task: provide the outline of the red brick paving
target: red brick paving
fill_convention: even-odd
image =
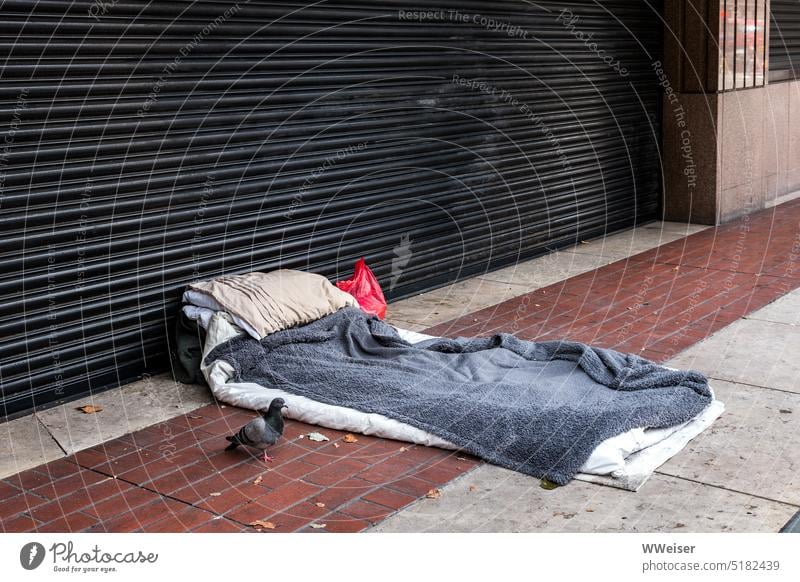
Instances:
[[[270,521],[277,527],[263,532],[314,531],[360,531],[419,498],[393,489],[394,480],[434,469],[441,464],[449,481],[454,469],[464,473],[476,465],[477,461],[451,452],[362,435],[355,444],[342,441],[345,433],[288,421],[284,441],[272,449],[275,462],[267,465],[243,450],[225,452],[224,434],[229,434],[255,414],[230,407],[210,405],[187,414],[4,479],[0,483],[0,517],[3,531],[216,532],[255,531],[249,524],[257,520]],[[379,480],[371,470],[389,461],[398,469]],[[332,441],[317,443],[298,436],[320,430]],[[427,490],[445,484],[432,473],[424,483]],[[307,527],[314,522],[326,525],[324,530]]]
[[[731,323],[777,299],[800,286],[800,200],[794,200],[772,209],[756,213],[724,226],[709,229],[451,321],[432,327],[427,334],[477,336],[509,331],[524,339],[537,340],[567,339],[639,354],[654,361],[665,361]]]
[[[342,432],[288,421],[284,440],[272,450],[276,461],[267,466],[245,451],[226,452],[224,436],[239,428],[254,413],[230,407],[211,405],[0,481],[0,523],[3,531],[216,532],[360,532],[476,466],[477,460],[461,454],[361,435],[356,443],[344,443]],[[473,336],[506,331],[527,339],[570,339],[631,352],[662,361],[800,286],[800,199],[714,229],[710,229],[432,328],[428,333]],[[298,438],[303,434],[321,429],[332,441],[320,443]],[[274,530],[250,527],[255,519],[274,523]]]

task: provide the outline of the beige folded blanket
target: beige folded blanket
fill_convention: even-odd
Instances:
[[[294,270],[277,270],[268,273],[252,272],[247,274],[221,277],[208,281],[190,284],[188,288],[213,298],[224,310],[248,323],[262,338],[272,333],[314,321],[331,314],[344,307],[359,307],[355,298],[331,284],[325,276]]]

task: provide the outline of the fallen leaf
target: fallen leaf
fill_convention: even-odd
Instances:
[[[103,410],[103,406],[88,405],[84,405],[84,406],[76,408],[76,410],[80,411],[86,414],[91,414],[99,412]]]
[[[315,505],[320,508],[324,508],[326,506],[325,503],[320,502],[316,502]]]
[[[477,491],[478,488],[476,486],[472,485],[468,487],[470,492],[474,492]]]
[[[340,444],[338,443],[333,443],[333,445],[335,448],[339,448],[340,446]]]
[[[273,523],[268,521],[259,520],[255,520],[248,525],[255,527],[260,527],[266,529],[274,530],[277,526]]]
[[[352,434],[347,433],[343,438],[344,443],[354,443],[358,442],[358,439]]]
[[[329,437],[326,436],[318,432],[314,432],[307,435],[306,435],[309,440],[316,442],[321,442],[330,441]]]
[[[434,488],[434,489],[429,490],[427,494],[426,493],[426,498],[433,499],[437,499],[441,497],[441,492],[438,488]]]
[[[401,452],[405,452],[409,449],[406,447],[402,447],[398,450]]]
[[[595,510],[591,508],[588,508],[584,510],[587,512],[594,512]]]
[[[220,492],[213,492],[209,494],[212,497],[218,497],[222,495]]]
[[[253,484],[256,485],[260,484],[263,480],[263,477],[259,475],[254,481]]]
[[[327,527],[327,524],[323,523],[311,523],[310,526],[311,528],[316,529],[323,529]]]
[[[559,487],[559,485],[545,478],[543,478],[540,482],[540,487],[546,490],[553,490]]]
[[[672,268],[672,271],[679,271],[680,266],[676,266]]]
[[[674,529],[686,527],[684,523],[677,522],[673,527]]]

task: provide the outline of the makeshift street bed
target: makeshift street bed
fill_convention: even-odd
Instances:
[[[600,482],[630,490],[638,489],[652,472],[716,419],[724,408],[699,372],[673,370],[632,355],[570,342],[527,342],[504,333],[488,338],[433,338],[394,328],[326,289],[337,305],[327,315],[265,334],[253,329],[245,334],[225,310],[227,283],[213,287],[216,310],[209,307],[208,296],[184,307],[184,312],[207,329],[201,369],[216,397],[225,403],[253,409],[263,409],[274,397],[284,398],[289,406],[287,417],[322,426],[469,452],[493,463],[562,485],[574,478]],[[243,311],[238,297],[237,319],[249,312],[263,314],[288,298],[279,275],[275,275],[276,288],[250,295],[256,304]],[[184,295],[186,301],[208,290],[202,287]],[[235,281],[231,288],[243,289],[242,281]],[[295,306],[285,312],[303,311]]]

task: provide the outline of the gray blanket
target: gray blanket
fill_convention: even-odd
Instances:
[[[486,338],[435,339],[412,345],[401,339],[392,327],[354,308],[346,308],[311,324],[271,334],[259,342],[249,337],[237,337],[217,347],[207,356],[206,363],[219,359],[229,362],[235,370],[234,380],[274,387],[321,402],[384,415],[430,432],[494,464],[562,484],[573,478],[600,442],[636,427],[667,427],[687,421],[703,410],[713,399],[705,377],[697,371],[673,371],[639,357],[565,341],[528,342],[504,333]]]

